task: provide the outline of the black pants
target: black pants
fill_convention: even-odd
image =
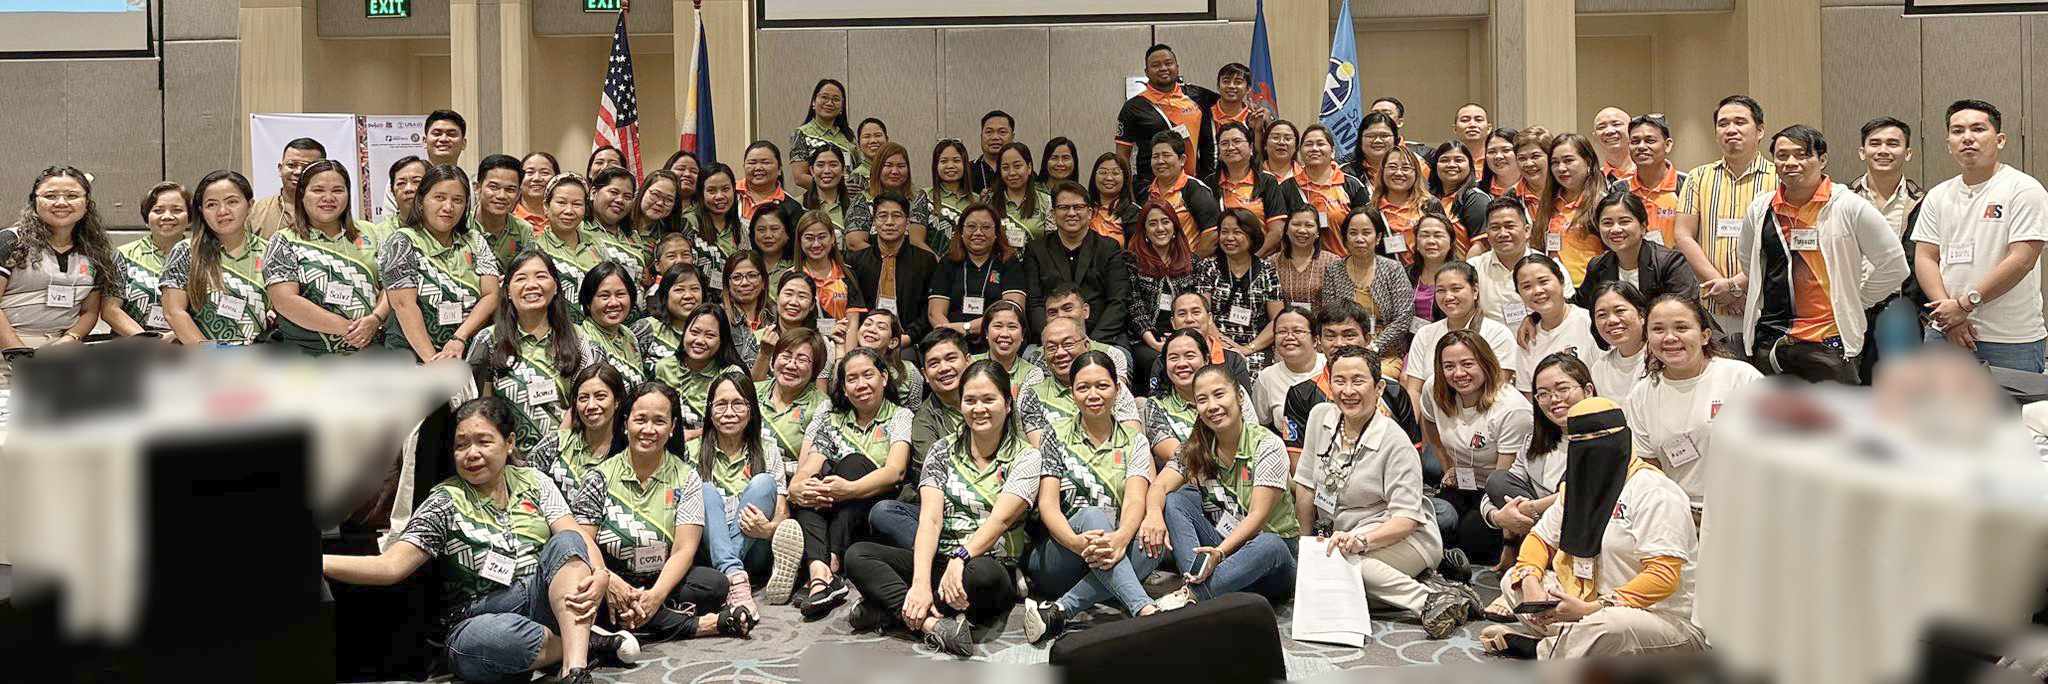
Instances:
[[[1484,522],[1479,503],[1486,494],[1483,490],[1460,490],[1452,488],[1441,489],[1438,497],[1449,503],[1458,515],[1454,538],[1446,540],[1447,545],[1463,549],[1470,561],[1476,564],[1490,565],[1497,560],[1503,544],[1503,539],[1500,531],[1488,527]]]
[[[685,639],[695,634],[697,616],[712,614],[724,607],[730,580],[709,566],[708,555],[700,543],[698,557],[684,577],[663,601],[655,614],[633,632],[640,637],[656,641]],[[656,575],[619,572],[620,577],[633,587],[644,589],[651,588],[657,579]],[[606,610],[600,610],[598,625],[607,628],[615,628]],[[621,563],[617,568],[628,567]]]
[[[871,538],[874,534],[868,523],[869,512],[876,503],[896,497],[892,490],[871,498],[839,502],[827,509],[793,507],[792,516],[804,532],[804,560],[830,563],[831,557],[837,555],[844,559],[848,548],[861,539]],[[833,475],[852,482],[877,470],[866,456],[854,455],[825,463],[817,477]]]
[[[1160,352],[1153,349],[1140,338],[1133,338],[1126,347],[1131,353],[1131,370],[1133,377],[1128,385],[1134,395],[1142,397],[1153,395],[1151,385],[1159,369]]]
[[[1780,337],[1770,341],[1758,340],[1751,363],[1766,375],[1789,375],[1814,383],[1831,381],[1851,385],[1860,384],[1860,364],[1858,359],[1845,357],[1842,351],[1829,345],[1798,340],[1788,337]]]
[[[850,548],[845,556],[844,573],[861,594],[861,600],[892,615],[899,615],[909,590],[909,582],[914,576],[914,553],[909,550],[872,542],[861,542]],[[962,583],[970,605],[964,612],[970,623],[985,626],[1011,609],[1019,599],[1009,568],[1002,560],[986,555],[970,559],[964,568]],[[932,559],[930,572],[934,606],[944,615],[960,614],[938,596],[938,585],[951,558],[942,555]]]

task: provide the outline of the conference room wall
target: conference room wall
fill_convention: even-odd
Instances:
[[[565,169],[582,174],[592,147],[593,131],[605,66],[610,54],[611,35],[596,36],[536,36],[529,58],[528,92],[535,96],[529,108],[533,149],[554,153]],[[653,169],[675,151],[678,142],[675,100],[669,95],[676,86],[672,42],[667,34],[634,34],[629,37],[633,46],[643,163]],[[518,156],[531,150],[507,151]]]
[[[449,41],[444,38],[319,39],[312,43],[313,71],[306,80],[306,112],[388,115],[420,114],[450,106],[451,80]],[[270,160],[256,160],[258,173],[267,168]]]
[[[1671,158],[1682,169],[1710,160],[1718,155],[1711,124],[1713,104],[1725,95],[1746,90],[1746,59],[1735,46],[1743,40],[1734,16],[1727,12],[1653,15],[1581,15],[1576,19],[1579,114],[1578,130],[1590,133],[1592,117],[1604,106],[1617,104],[1633,115],[1662,112],[1675,130]]]

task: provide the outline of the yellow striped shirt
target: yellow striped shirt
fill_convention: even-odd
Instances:
[[[1721,227],[1724,221],[1737,230],[1755,196],[1776,191],[1778,182],[1774,163],[1759,152],[1750,166],[1739,174],[1728,173],[1723,159],[1698,166],[1689,171],[1680,193],[1680,215],[1692,215],[1699,218],[1696,238],[1707,258],[1725,278],[1742,273],[1741,258],[1736,249],[1737,237]]]

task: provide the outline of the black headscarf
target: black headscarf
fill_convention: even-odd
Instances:
[[[1564,493],[1564,515],[1559,547],[1575,558],[1594,558],[1599,555],[1603,535],[1627,479],[1632,456],[1632,437],[1620,408],[1609,399],[1594,397],[1583,400],[1572,407],[1567,420],[1568,443]]]

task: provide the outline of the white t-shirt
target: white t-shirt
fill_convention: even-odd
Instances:
[[[1436,372],[1435,346],[1450,331],[1448,319],[1442,319],[1428,324],[1416,331],[1406,357],[1404,375],[1411,378],[1426,380],[1433,377]],[[1496,358],[1505,370],[1520,372],[1520,352],[1516,345],[1513,332],[1506,326],[1490,318],[1480,318],[1478,332],[1488,343]]]
[[[1633,454],[1656,464],[1688,494],[1694,507],[1702,506],[1704,495],[1701,459],[1709,450],[1710,425],[1726,403],[1743,387],[1762,378],[1761,374],[1749,363],[1714,357],[1700,375],[1686,380],[1673,380],[1653,376],[1638,381],[1622,405],[1633,436]]]
[[[1639,269],[1619,269],[1619,281],[1624,282],[1636,287],[1640,288]],[[1661,233],[1654,232],[1649,235],[1661,236]]]
[[[1616,348],[1593,352],[1589,357],[1582,352],[1581,359],[1587,362],[1596,390],[1595,394],[1612,400],[1620,404],[1625,404],[1637,382],[1642,378],[1647,349],[1647,344],[1632,357],[1625,356]]]
[[[1285,437],[1285,402],[1288,391],[1299,383],[1315,378],[1324,371],[1326,360],[1323,354],[1316,352],[1309,370],[1304,373],[1295,373],[1287,367],[1285,362],[1276,357],[1272,363],[1257,373],[1251,392],[1258,421]]]
[[[1665,475],[1655,470],[1642,470],[1631,475],[1624,484],[1614,513],[1604,531],[1595,573],[1596,586],[1601,593],[1610,593],[1635,578],[1641,571],[1645,560],[1658,557],[1673,557],[1683,560],[1680,586],[1672,595],[1647,608],[1651,612],[1681,619],[1691,618],[1695,590],[1698,535],[1684,492]],[[1554,548],[1560,543],[1565,506],[1562,501],[1544,512],[1531,532]]]
[[[1431,396],[1431,386],[1426,383],[1420,407],[1423,417],[1435,424],[1445,453],[1453,468],[1472,468],[1474,489],[1483,488],[1486,480],[1495,470],[1501,454],[1516,454],[1526,450],[1533,430],[1533,408],[1520,393],[1504,387],[1497,391],[1492,406],[1483,412],[1475,407],[1458,406],[1454,412],[1446,413],[1439,410]],[[1456,485],[1458,473],[1448,473]]]
[[[2036,179],[2002,163],[1992,177],[1975,188],[1965,185],[1959,175],[1930,189],[1921,203],[1913,240],[1941,247],[1941,277],[1950,297],[1961,299],[1975,283],[1980,282],[2005,255],[2011,242],[2048,241],[2048,193]],[[2014,287],[1996,299],[1986,301],[1969,315],[1980,340],[1997,343],[2028,343],[2048,337],[2048,327],[2044,327],[2039,267],[2031,267]]]
[[[1576,305],[1565,304],[1565,321],[1555,328],[1546,330],[1539,324],[1531,338],[1529,346],[1521,350],[1519,367],[1529,372],[1518,372],[1515,382],[1516,387],[1525,392],[1533,392],[1534,370],[1542,360],[1552,354],[1562,352],[1570,353],[1583,361],[1599,351],[1593,337],[1590,315],[1586,310]]]

